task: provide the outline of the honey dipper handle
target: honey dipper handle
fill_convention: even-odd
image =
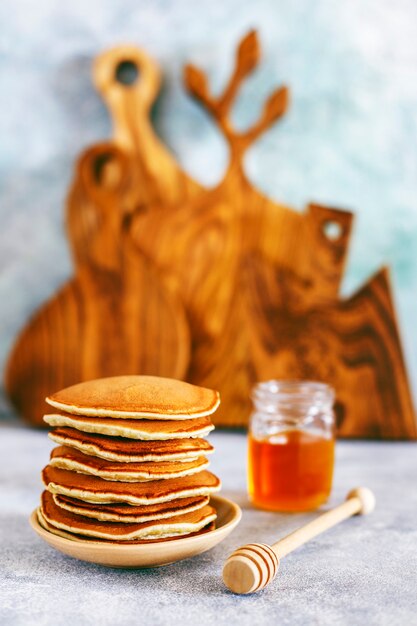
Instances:
[[[345,502],[331,510],[321,515],[313,521],[291,533],[271,546],[276,555],[280,559],[311,539],[342,521],[356,514],[366,514],[372,512],[375,506],[375,498],[371,490],[363,487],[352,490],[349,493]]]

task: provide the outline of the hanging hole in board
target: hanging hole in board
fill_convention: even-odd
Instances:
[[[93,173],[94,179],[96,183],[101,184],[104,182],[106,167],[112,161],[112,156],[108,153],[103,153],[98,155],[95,159],[93,163]]]
[[[115,189],[120,182],[122,172],[120,167],[120,163],[113,153],[102,153],[96,157],[93,163],[93,178],[96,184],[100,187],[110,189]]]
[[[115,70],[115,77],[118,82],[126,86],[130,86],[136,83],[138,79],[139,75],[139,70],[137,66],[133,61],[127,60],[123,60],[118,63]]]
[[[341,225],[337,221],[329,220],[323,223],[322,229],[325,236],[329,241],[334,242],[340,239],[343,233],[343,229]]]

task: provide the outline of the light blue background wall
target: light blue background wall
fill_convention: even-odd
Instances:
[[[408,364],[417,391],[417,2],[413,0],[221,0],[75,0],[65,3],[52,0],[1,0],[0,15],[0,369],[16,333],[34,309],[70,275],[71,267],[63,226],[63,205],[75,157],[84,146],[110,135],[109,117],[90,83],[90,59],[103,48],[126,41],[145,47],[162,65],[166,82],[155,116],[156,128],[186,170],[205,184],[213,184],[222,176],[227,156],[223,144],[205,114],[185,96],[180,81],[182,64],[190,59],[205,68],[218,88],[227,77],[236,40],[251,27],[259,28],[264,51],[264,65],[244,88],[234,119],[243,126],[255,117],[268,90],[283,81],[292,87],[292,106],[288,115],[248,154],[247,167],[251,179],[265,192],[300,209],[310,200],[354,210],[358,217],[343,291],[348,294],[383,263],[392,265],[396,297]]]

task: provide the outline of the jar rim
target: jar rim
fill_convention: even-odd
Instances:
[[[254,387],[252,393],[252,399],[255,401],[281,403],[299,402],[312,401],[329,403],[334,401],[335,395],[334,389],[329,385],[320,381],[295,379],[285,380],[271,379],[271,380],[259,382]]]

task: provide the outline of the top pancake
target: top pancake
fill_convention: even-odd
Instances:
[[[160,377],[131,375],[98,379],[77,384],[62,390],[46,398],[46,402],[54,407],[71,414],[95,417],[104,417],[134,419],[173,419],[177,420],[201,417],[210,415],[216,410],[220,402],[218,392],[186,383],[182,381]]]

